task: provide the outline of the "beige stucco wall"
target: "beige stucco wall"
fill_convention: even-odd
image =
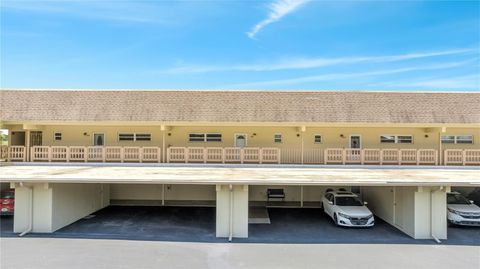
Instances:
[[[277,185],[270,186],[262,185],[249,185],[249,201],[267,201],[267,189],[284,189],[285,195],[285,201],[301,201],[301,186]],[[303,201],[308,202],[320,202],[322,197],[325,193],[326,189],[330,188],[336,190],[340,188],[345,188],[346,190],[350,190],[350,187],[346,186],[342,187],[342,186],[329,187],[321,186],[303,186]]]
[[[234,135],[241,133],[247,134],[247,146],[254,147],[300,148],[303,139],[305,148],[339,148],[349,147],[349,135],[360,135],[362,139],[362,147],[367,148],[433,148],[438,149],[441,128],[400,127],[307,127],[305,133],[298,127],[289,127],[281,126],[275,127],[245,126],[167,126],[165,133],[165,146],[214,146],[229,147],[234,146]],[[72,146],[70,145],[89,146],[93,145],[93,133],[104,133],[106,146],[162,146],[162,140],[163,134],[160,126],[135,126],[51,125],[35,126],[43,132],[43,145]],[[443,135],[474,135],[474,144],[443,144],[443,149],[452,148],[480,148],[480,128],[453,128],[447,128]],[[188,133],[221,133],[223,142],[188,142]],[[413,144],[390,144],[380,143],[380,135],[413,135],[414,139]],[[149,133],[153,136],[151,141],[118,141],[118,136],[120,132],[133,133]],[[275,133],[281,133],[283,137],[282,143],[274,143],[274,137]],[[62,132],[62,141],[54,141],[54,132]],[[322,144],[314,143],[314,134],[322,135]],[[21,125],[11,126],[5,126],[11,130],[21,130]]]
[[[30,218],[31,197],[33,197],[33,221],[32,232],[47,233],[53,232],[108,205],[109,203],[109,195],[108,188],[101,184],[55,184],[39,183],[37,184],[28,184],[22,187],[17,185],[15,189],[16,194],[15,205],[14,228],[14,232],[19,233],[27,230],[29,226]],[[30,187],[34,189],[32,195],[30,193]]]
[[[446,200],[445,188],[437,192],[438,187],[362,187],[362,193],[364,200],[369,202],[368,206],[376,216],[382,219],[415,239],[428,239],[432,238],[432,229],[434,235],[440,239],[447,239]]]
[[[394,215],[393,211],[394,203],[394,187],[387,187],[384,186],[380,187],[362,187],[361,190],[362,197],[364,201],[368,202],[368,208],[378,217],[391,224],[393,224],[394,220]]]
[[[105,203],[106,199],[102,190],[102,184],[52,184],[51,188],[52,190],[52,226],[51,230],[54,231],[74,222],[108,205],[109,203]]]
[[[162,200],[162,184],[110,184],[110,198],[116,200]],[[192,185],[188,184],[184,185],[178,184],[164,184],[165,196],[164,200],[205,200],[214,201],[216,197],[215,185]]]

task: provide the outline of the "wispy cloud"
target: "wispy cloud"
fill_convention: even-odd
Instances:
[[[443,78],[430,78],[410,79],[407,81],[392,81],[381,83],[375,84],[375,86],[379,86],[393,88],[405,88],[428,89],[432,88],[437,89],[450,89],[473,90],[480,90],[480,76],[477,74],[473,74],[469,75],[465,75]]]
[[[269,62],[253,63],[249,64],[217,65],[184,65],[168,69],[160,72],[161,73],[177,74],[192,73],[222,72],[227,71],[272,71],[283,70],[306,69],[311,69],[329,66],[340,65],[346,65],[362,63],[362,64],[371,63],[385,63],[402,61],[441,56],[475,53],[476,49],[466,48],[454,49],[438,51],[409,53],[395,55],[373,56],[358,56],[331,58],[322,58],[318,57],[304,58],[299,57],[293,58],[286,58]]]
[[[293,78],[253,82],[237,84],[226,87],[227,88],[259,87],[273,86],[278,85],[293,85],[313,82],[342,80],[363,77],[383,76],[408,72],[454,68],[468,64],[476,60],[474,60],[470,60],[458,62],[453,62],[441,64],[436,64],[402,68],[388,69],[377,70],[365,72],[334,73],[330,73],[311,76],[305,76]]]
[[[270,24],[278,21],[288,14],[296,10],[306,3],[311,0],[277,0],[268,5],[269,13],[266,18],[255,25],[247,34],[248,38],[254,39],[258,32],[259,32],[265,27]]]
[[[162,12],[153,4],[149,2],[139,1],[79,1],[75,0],[69,1],[16,1],[6,0],[2,2],[2,9],[22,12],[26,12],[42,14],[52,14],[87,19],[92,19],[120,23],[161,23],[165,24],[171,22],[173,18],[168,18],[168,12]]]

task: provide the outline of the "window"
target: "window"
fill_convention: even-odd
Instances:
[[[119,141],[134,141],[135,139],[135,135],[132,133],[120,133],[119,136]]]
[[[62,139],[62,133],[58,132],[55,132],[54,135],[54,140],[57,141],[61,141]]]
[[[222,135],[217,133],[213,133],[209,134],[206,134],[206,141],[209,142],[221,142],[222,140]]]
[[[151,134],[147,134],[144,133],[140,134],[135,134],[135,141],[151,141]]]
[[[455,136],[441,136],[441,142],[445,144],[454,144],[455,142]]]
[[[411,136],[397,136],[397,143],[407,143],[409,144],[413,143],[413,137]]]
[[[318,143],[316,144],[321,143],[322,143],[322,136],[317,134],[318,135],[314,135],[314,143]]]
[[[277,143],[282,143],[282,134],[274,134],[274,142]]]
[[[205,140],[205,134],[189,134],[189,141],[192,142],[204,142]]]
[[[459,144],[473,144],[473,136],[469,135],[462,135],[460,136],[456,136],[456,143]]]
[[[383,135],[380,137],[381,143],[395,143],[395,136]]]
[[[473,144],[473,136],[471,135],[460,135],[456,136],[448,135],[444,135],[446,136],[441,136],[441,139],[442,143],[447,144]]]
[[[413,136],[409,135],[397,135],[399,136],[393,135],[381,135],[380,138],[380,142],[383,143],[406,143],[410,144],[413,143]]]
[[[120,140],[118,141],[151,141],[151,134],[143,133],[119,133],[118,139]]]
[[[189,135],[189,142],[221,142],[222,140],[222,135],[219,133],[192,133],[190,134]]]

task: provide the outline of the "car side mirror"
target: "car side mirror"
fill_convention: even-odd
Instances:
[[[471,204],[474,204],[474,201],[473,200],[469,200]]]
[[[333,202],[332,201],[328,201],[328,204],[333,205]]]
[[[368,202],[366,201],[363,202],[364,205],[368,205]]]

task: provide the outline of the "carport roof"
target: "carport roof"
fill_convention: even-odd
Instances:
[[[430,186],[436,185],[457,186],[473,186],[480,187],[480,168],[476,167],[376,166],[331,166],[267,165],[229,165],[161,164],[61,164],[49,165],[25,163],[26,164],[1,165],[0,170],[0,182],[38,182],[61,183],[130,183],[153,184],[239,184],[262,185],[322,185],[383,186],[390,185],[417,186],[421,185]]]

